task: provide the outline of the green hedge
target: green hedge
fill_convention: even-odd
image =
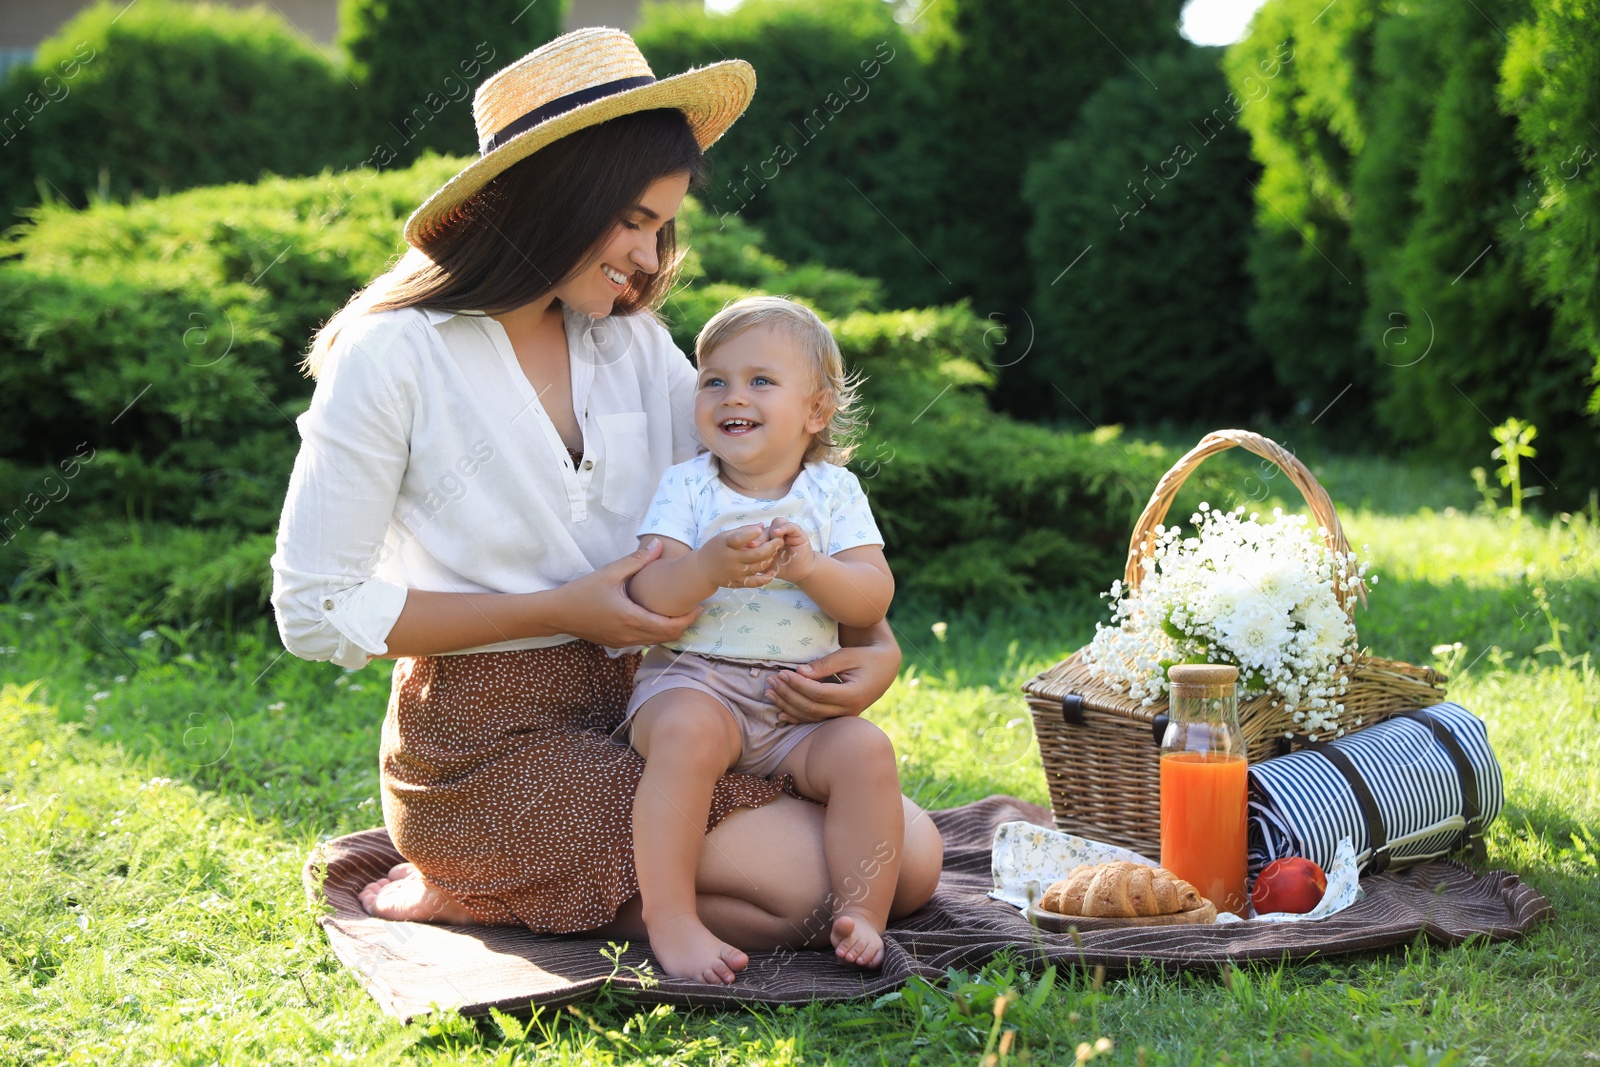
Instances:
[[[659,75],[736,56],[753,63],[759,87],[748,110],[716,145],[706,204],[720,218],[743,217],[765,228],[773,253],[795,262],[815,260],[881,279],[898,306],[953,300],[957,294],[919,252],[942,209],[942,177],[933,169],[938,133],[928,73],[890,7],[879,0],[748,0],[728,14],[710,14],[695,6],[664,0],[643,5],[634,37]]]
[[[984,312],[995,306],[1027,304],[1034,292],[1034,272],[1024,251],[1031,220],[1022,192],[1026,170],[1055,142],[1073,132],[1082,106],[1105,79],[1143,68],[1147,55],[1189,47],[1176,31],[1183,0],[944,0],[923,5],[919,23],[932,22],[932,70],[938,96],[941,171],[945,174],[937,230],[928,251],[961,294],[973,295]]]
[[[383,175],[360,169],[312,179],[272,179],[255,186],[208,187],[165,198],[79,211],[49,206],[4,249],[13,258],[0,267],[0,458],[28,469],[54,463],[87,438],[98,451],[81,475],[72,505],[93,519],[121,516],[152,522],[234,523],[247,530],[272,528],[297,443],[292,418],[304,409],[311,388],[294,366],[312,330],[397,251],[399,224],[413,206],[457,169],[458,161],[433,159],[410,170]]]
[[[1500,113],[1496,85],[1508,42],[1495,25],[1508,24],[1528,11],[1525,0],[1479,0],[1479,10],[1447,0],[1429,0],[1378,23],[1374,52],[1374,91],[1368,109],[1369,140],[1354,169],[1353,238],[1367,266],[1366,337],[1381,339],[1386,329],[1401,322],[1417,343],[1391,352],[1378,343],[1379,417],[1394,439],[1449,455],[1484,455],[1490,427],[1514,415],[1539,425],[1541,453],[1534,479],[1595,485],[1593,426],[1585,426],[1583,383],[1594,360],[1587,353],[1551,333],[1551,315],[1525,280],[1524,249],[1510,237],[1519,230],[1514,202],[1526,183],[1510,119]]]
[[[312,384],[294,369],[311,330],[398,252],[399,226],[414,205],[461,164],[429,156],[411,169],[387,173],[365,171],[202,189],[154,200],[76,211],[53,205],[13,238],[0,265],[0,488],[11,521],[0,535],[0,577],[13,598],[56,597],[50,582],[99,619],[223,628],[263,615],[271,537],[299,441],[293,420],[308,404]],[[1100,437],[1060,435],[993,415],[986,406],[985,324],[962,306],[895,312],[881,310],[881,287],[871,280],[819,266],[791,267],[762,249],[760,233],[736,219],[723,226],[690,202],[681,215],[696,277],[664,310],[681,345],[728,299],[755,289],[786,293],[809,302],[834,321],[848,360],[867,374],[872,429],[857,462],[889,539],[905,597],[986,603],[1071,582],[1099,586],[1118,570],[1127,532],[1166,456],[1161,450]]]
[[[1272,409],[1279,400],[1267,356],[1250,338],[1245,316],[1252,290],[1244,266],[1252,213],[1251,185],[1259,172],[1236,120],[1251,98],[1234,96],[1218,66],[1221,49],[1194,48],[1144,60],[1141,69],[1111,78],[1086,102],[1074,131],[1030,170],[1024,193],[1035,217],[1028,244],[1035,272],[1034,295],[1028,306],[1037,332],[1032,348],[1007,374],[1033,410],[1072,424],[1168,420],[1223,425]],[[1271,80],[1261,76],[1255,86],[1270,92]]]
[[[1158,476],[1176,457],[1158,446],[1120,440],[1119,426],[1084,434],[1063,434],[994,414],[985,400],[993,375],[982,363],[987,323],[960,307],[849,316],[835,326],[846,360],[870,376],[865,392],[874,409],[864,447],[852,466],[864,481],[896,567],[901,603],[917,597],[946,604],[985,607],[1069,589],[1089,598],[1121,572],[1130,531]],[[1209,471],[1194,489],[1220,484],[1220,477]]]
[[[484,78],[561,33],[566,0],[486,0],[442,6],[437,0],[341,0],[339,43],[349,61],[349,75],[362,87],[353,104],[362,143],[376,150],[382,145],[399,165],[408,165],[426,151],[473,155],[479,150],[470,108],[473,94]]]
[[[1576,3],[1565,0],[1532,0],[1533,18],[1511,30],[1500,89],[1502,105],[1516,120],[1516,133],[1529,175],[1512,201],[1518,227],[1504,236],[1521,245],[1527,278],[1537,294],[1553,308],[1561,338],[1588,355],[1592,381],[1600,385],[1600,11],[1593,2]],[[1589,396],[1589,411],[1600,413],[1599,387]]]
[[[1485,0],[1475,7],[1450,0],[1424,0],[1399,6],[1359,0],[1329,8],[1316,0],[1269,0],[1228,62],[1236,90],[1259,59],[1286,41],[1295,51],[1279,92],[1242,117],[1263,165],[1251,266],[1258,294],[1251,316],[1260,343],[1272,352],[1278,375],[1308,413],[1341,398],[1323,424],[1346,437],[1378,431],[1389,441],[1446,457],[1488,460],[1490,427],[1514,416],[1538,424],[1540,456],[1527,473],[1556,506],[1580,505],[1597,482],[1600,442],[1587,404],[1600,351],[1599,182],[1596,177],[1600,91],[1595,88],[1594,5]]]
[[[1238,122],[1252,137],[1253,155],[1263,167],[1255,192],[1256,212],[1247,265],[1256,289],[1248,315],[1257,344],[1271,355],[1276,378],[1288,392],[1297,413],[1312,419],[1338,397],[1340,417],[1353,435],[1376,427],[1371,412],[1376,375],[1369,345],[1361,334],[1365,280],[1360,259],[1351,244],[1352,168],[1367,138],[1363,110],[1369,90],[1371,41],[1378,0],[1347,0],[1329,7],[1324,0],[1269,0],[1255,15],[1249,35],[1229,50],[1224,66],[1240,99],[1248,99],[1247,83],[1287,55],[1266,97],[1242,110]]]
[[[1105,78],[1129,71],[1129,57],[1185,47],[1175,30],[1182,0],[1086,0],[1071,6],[1020,0],[943,0],[916,13],[876,0],[747,0],[728,14],[712,14],[668,0],[644,4],[634,35],[658,72],[738,56],[754,63],[760,86],[749,111],[719,144],[708,206],[720,215],[733,211],[766,228],[774,253],[794,261],[817,260],[883,280],[889,299],[901,307],[973,296],[985,307],[1025,305],[1034,286],[1025,244],[1030,218],[1021,190],[1026,167],[1073,128],[1080,107]]]
[[[76,15],[38,49],[34,62],[14,69],[0,96],[0,225],[13,221],[16,209],[55,197],[80,205],[93,198],[118,198],[255,178],[263,172],[305,174],[362,160],[348,118],[356,91],[353,83],[277,14],[269,10],[151,0],[131,4],[102,2]]]

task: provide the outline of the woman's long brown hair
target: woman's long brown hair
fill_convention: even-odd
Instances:
[[[358,293],[319,330],[302,366],[314,378],[340,329],[362,313],[415,307],[454,311],[506,312],[546,296],[561,283],[590,266],[605,240],[653,182],[671,175],[688,173],[692,189],[704,182],[704,156],[681,110],[659,108],[623,116],[567,135],[506,169],[469,200],[455,222],[423,250],[411,248],[398,262]],[[654,275],[635,272],[629,286],[614,302],[612,314],[628,314],[655,307],[669,292],[679,260],[671,221],[658,230],[657,249],[660,267]]]

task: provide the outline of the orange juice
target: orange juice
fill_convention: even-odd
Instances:
[[[1185,880],[1219,909],[1244,915],[1248,904],[1245,892],[1247,864],[1247,761],[1242,755],[1210,752],[1177,751],[1163,753],[1160,758],[1160,802],[1161,866]]]

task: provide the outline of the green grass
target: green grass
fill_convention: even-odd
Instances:
[[[1474,513],[1473,489],[1379,461],[1332,457],[1312,464],[1339,500],[1358,501],[1344,516],[1354,544],[1371,544],[1380,580],[1358,625],[1376,652],[1433,663],[1437,644],[1455,697],[1487,720],[1508,781],[1508,807],[1489,837],[1490,863],[1513,870],[1551,898],[1558,919],[1516,943],[1443,949],[1427,945],[1306,965],[1167,975],[1148,969],[1102,982],[1087,973],[1021,974],[1006,961],[873,1003],[759,1011],[638,1010],[611,994],[579,1009],[479,1026],[449,1014],[403,1027],[383,1017],[329,951],[299,885],[299,869],[316,840],[378,823],[376,757],[388,677],[380,666],[353,673],[284,656],[267,630],[236,633],[229,648],[200,650],[192,632],[125,633],[61,603],[56,611],[0,610],[0,851],[8,876],[0,884],[0,1063],[732,1063],[976,1063],[1010,1029],[1009,1061],[1071,1063],[1081,1042],[1112,1040],[1100,1063],[1560,1064],[1592,1062],[1600,1015],[1600,691],[1590,650],[1600,629],[1600,538],[1591,515],[1510,523]],[[1045,794],[1019,683],[1085,641],[1101,608],[1091,596],[1044,598],[1003,615],[897,615],[907,666],[873,716],[895,737],[907,792],[941,808],[1000,791],[1043,802]],[[1394,486],[1411,486],[1421,511],[1405,514]],[[1004,990],[1014,991],[997,1030],[993,1003]]]

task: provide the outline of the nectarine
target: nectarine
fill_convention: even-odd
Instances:
[[[1251,900],[1257,915],[1271,912],[1306,913],[1314,909],[1325,893],[1327,883],[1325,873],[1314,861],[1301,857],[1288,857],[1271,862],[1262,870],[1255,883]]]

